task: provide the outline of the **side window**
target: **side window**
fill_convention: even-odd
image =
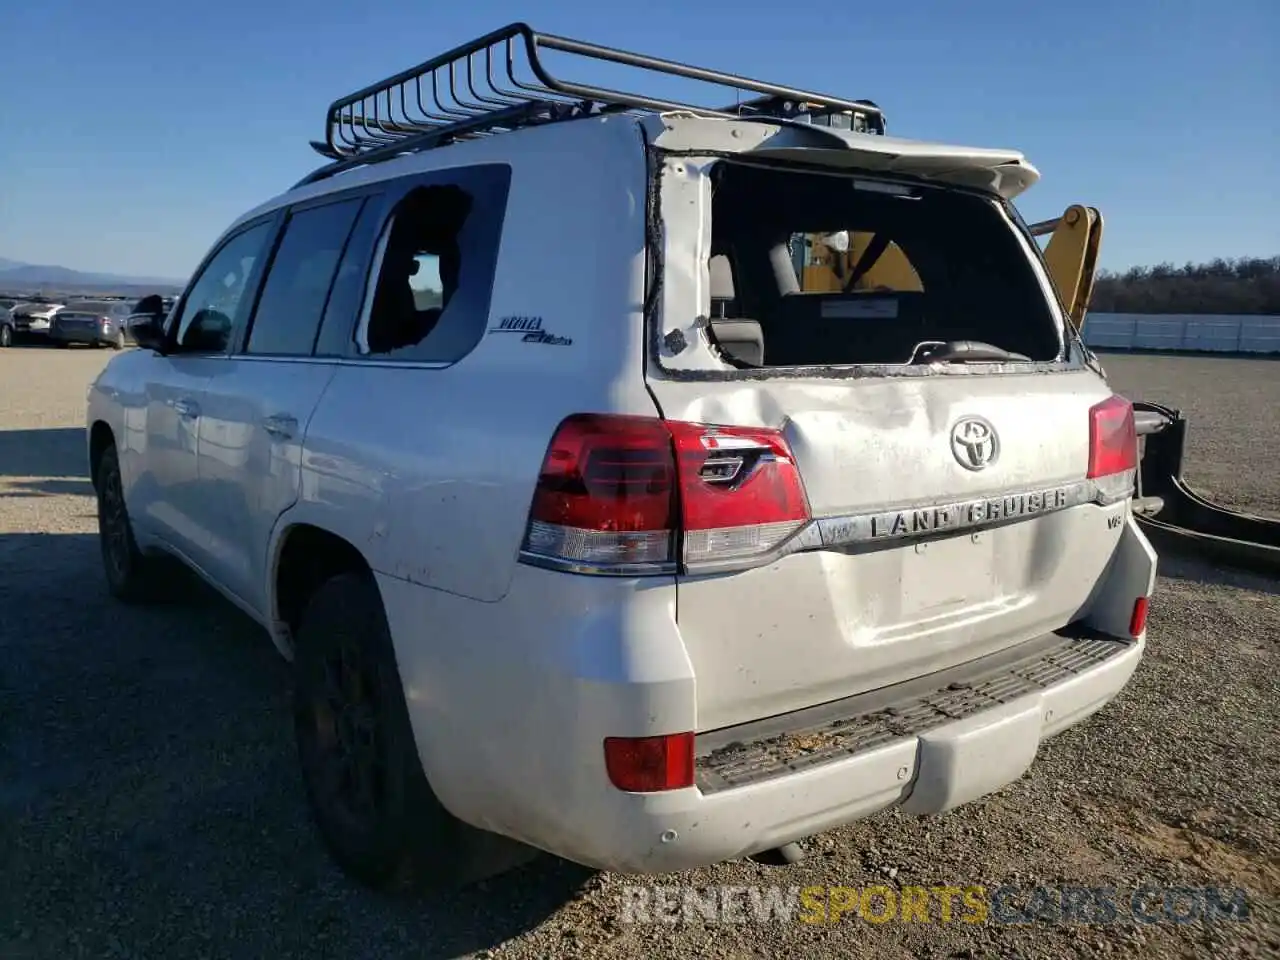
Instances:
[[[225,243],[203,270],[184,299],[178,321],[176,342],[181,351],[220,353],[227,349],[241,303],[254,267],[271,234],[271,221],[256,225],[238,234]]]
[[[497,165],[436,174],[428,182],[412,188],[397,202],[380,239],[365,308],[361,353],[365,356],[435,362],[456,362],[478,344],[486,326],[510,177],[510,168]]]
[[[331,289],[314,352],[316,356],[337,357],[349,355],[353,347],[356,321],[365,292],[370,260],[381,213],[381,204],[372,199],[365,204],[347,243]]]
[[[325,306],[344,247],[364,199],[354,198],[299,211],[290,215],[281,241],[268,271],[249,331],[245,352],[252,355],[311,355]]]

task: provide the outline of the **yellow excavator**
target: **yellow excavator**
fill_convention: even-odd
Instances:
[[[919,291],[923,289],[914,268],[894,242],[878,241],[873,233],[842,231],[834,234],[806,234],[794,245],[793,254],[803,290],[829,292],[862,290]],[[1081,330],[1094,283],[1103,229],[1103,218],[1096,208],[1073,204],[1058,218],[1031,225],[1029,230],[1036,238],[1051,235],[1043,250],[1046,264],[1068,315],[1077,330]]]

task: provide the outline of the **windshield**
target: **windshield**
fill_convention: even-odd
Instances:
[[[757,321],[762,329],[764,366],[907,364],[927,355],[929,344],[975,341],[995,348],[989,360],[1053,361],[1063,346],[1056,315],[1020,235],[996,199],[956,189],[861,179],[855,176],[724,161],[713,166],[711,318]]]

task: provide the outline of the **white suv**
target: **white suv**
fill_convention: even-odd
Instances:
[[[1098,710],[1123,688],[1141,657],[1157,558],[1130,515],[1136,453],[1132,407],[1114,394],[1062,310],[1039,251],[1009,201],[1038,177],[1018,152],[889,139],[874,104],[817,96],[539,34],[515,24],[332,105],[324,169],[238,220],[214,246],[167,320],[134,328],[143,348],[113,358],[90,391],[87,438],[110,590],[130,601],[155,593],[160,555],[176,556],[264,626],[296,671],[296,736],[313,815],[336,860],[362,881],[382,885],[421,865],[430,879],[476,875],[485,844],[547,851],[595,868],[663,872],[768,851],[892,806],[938,814],[1019,778],[1045,738]],[[545,47],[737,87],[760,98],[730,110],[695,107],[557,81],[536,56]],[[506,80],[419,113],[387,113],[462,74],[481,77],[505,60]],[[813,252],[846,252],[873,237],[851,271]],[[880,256],[902,281],[865,284]],[[536,79],[518,82],[511,63],[527,51]]]

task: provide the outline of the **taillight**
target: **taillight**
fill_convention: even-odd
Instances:
[[[1141,636],[1146,626],[1149,604],[1149,597],[1140,597],[1135,600],[1131,615],[1129,630],[1130,635],[1136,639]]]
[[[592,415],[574,415],[561,422],[545,454],[533,500],[524,547],[526,553],[586,568],[621,568],[673,564],[676,509],[676,480],[671,438],[662,421],[636,417]]]
[[[604,743],[606,770],[611,783],[619,789],[632,792],[656,792],[691,787],[694,782],[694,733],[686,733],[636,738],[605,738]]]
[[[1132,403],[1120,395],[1114,395],[1090,408],[1090,438],[1088,478],[1092,479],[1112,475],[1137,468],[1137,438]]]
[[[672,572],[681,561],[686,566],[745,562],[766,556],[809,521],[810,515],[798,468],[780,430],[706,425],[629,416],[584,414],[568,417],[558,428],[544,457],[532,505],[521,559],[584,572],[633,574]]]
[[[782,433],[774,429],[714,426],[669,421],[676,452],[680,485],[684,565],[735,561],[767,555],[808,522],[810,514],[798,467]]]

